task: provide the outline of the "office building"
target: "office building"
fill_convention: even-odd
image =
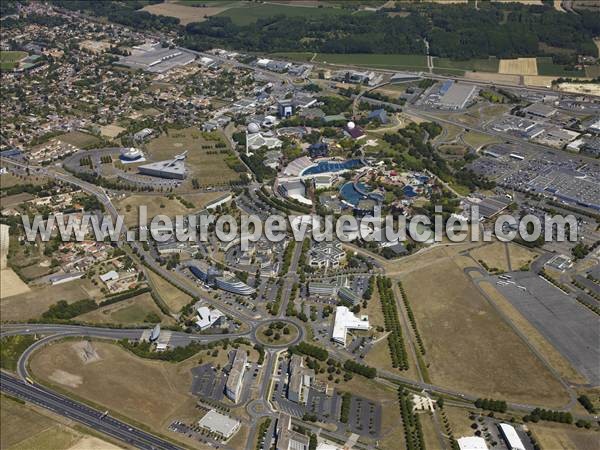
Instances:
[[[225,387],[225,394],[232,402],[236,403],[240,402],[243,385],[243,379],[245,368],[247,361],[247,354],[245,350],[237,349],[235,353],[235,356],[229,372]]]

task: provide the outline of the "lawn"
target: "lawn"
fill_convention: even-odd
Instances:
[[[0,367],[7,370],[16,371],[18,360],[23,352],[36,341],[33,336],[25,335],[23,336],[18,335],[14,336],[6,336],[0,340]]]
[[[187,151],[186,166],[188,170],[187,180],[196,179],[200,185],[226,185],[230,182],[239,180],[240,175],[227,164],[227,157],[234,164],[241,164],[230,148],[228,141],[221,132],[204,133],[192,128],[179,130],[170,129],[168,135],[164,134],[148,142],[147,147],[149,159],[154,162],[172,158],[176,155]],[[226,147],[216,147],[224,143]]]
[[[565,66],[554,64],[551,57],[538,57],[537,60],[538,75],[545,76],[570,77],[585,77],[586,75],[585,71],[577,69],[578,70],[566,70]]]
[[[495,58],[483,59],[471,59],[462,61],[449,59],[450,58],[434,58],[433,64],[436,69],[442,69],[462,71],[473,71],[494,72],[498,72],[499,64],[499,60]]]
[[[440,248],[432,250],[420,265],[413,259],[405,263],[412,263],[402,271],[400,277],[412,306],[419,329],[427,348],[425,359],[429,364],[428,371],[433,383],[442,386],[471,392],[476,395],[518,402],[536,403],[551,406],[560,406],[568,401],[568,396],[560,384],[475,288],[460,266],[454,261],[455,249]]]
[[[259,327],[257,331],[257,336],[258,340],[267,345],[283,345],[288,344],[296,339],[298,335],[298,327],[285,323],[284,328],[279,329],[275,327],[271,327],[272,335],[270,336],[266,334],[268,329],[271,324],[265,324]],[[289,329],[289,334],[285,334],[282,330],[285,328]],[[279,334],[280,338],[276,339],[276,334]]]
[[[218,14],[218,17],[229,17],[237,25],[244,26],[255,22],[259,19],[280,15],[284,15],[288,17],[304,17],[308,18],[315,17],[321,17],[329,15],[349,15],[350,11],[339,8],[332,8],[326,7],[320,8],[300,7],[296,7],[284,5],[266,4],[251,5],[230,8]]]
[[[413,54],[331,54],[319,53],[314,60],[316,62],[335,64],[364,66],[376,68],[382,68],[404,70],[422,70],[427,68],[426,56]]]

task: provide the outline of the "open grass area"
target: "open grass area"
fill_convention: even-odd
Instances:
[[[376,68],[383,68],[403,70],[422,70],[427,68],[427,63],[426,56],[422,55],[408,54],[331,54],[319,53],[314,60],[316,62],[335,64],[365,66]]]
[[[462,61],[458,60],[454,60],[447,58],[434,58],[434,67],[439,70],[447,69],[445,70],[471,71],[498,72],[499,65],[499,61],[497,58],[479,59],[471,59]]]
[[[187,361],[177,364],[142,359],[114,344],[96,341],[91,344],[98,357],[93,361],[83,362],[81,347],[76,345],[79,341],[68,340],[50,345],[33,354],[31,361],[32,374],[38,379],[108,409],[111,413],[128,417],[166,435],[166,426],[176,417],[180,419],[196,418],[195,400],[189,393],[192,378],[190,371],[197,361],[193,358]]]
[[[81,148],[90,148],[95,145],[100,143],[100,140],[96,137],[92,135],[78,131],[73,131],[56,137],[56,139],[61,141],[75,146]]]
[[[2,395],[0,399],[0,448],[8,450],[36,450],[40,449],[65,450],[117,450],[121,448],[105,440],[86,434],[85,429],[79,425],[39,408],[21,403]]]
[[[598,431],[587,430],[578,428],[572,426],[554,423],[538,423],[529,425],[529,427],[540,445],[542,449],[563,450],[577,449],[580,450],[595,450],[598,448],[599,436]]]
[[[313,57],[315,53],[309,52],[280,52],[278,53],[274,53],[270,54],[271,57],[276,58],[281,58],[294,61],[298,61],[303,62],[310,61]]]
[[[194,209],[189,209],[185,206],[175,197],[170,198],[165,195],[131,195],[125,197],[117,202],[116,206],[120,213],[124,215],[126,226],[135,226],[139,224],[139,207],[144,205],[147,209],[147,224],[151,221],[154,216],[159,215],[165,215],[173,218],[177,215],[183,215],[191,213]]]
[[[418,259],[411,259],[399,274],[411,303],[419,329],[428,350],[425,359],[432,382],[437,385],[469,391],[477,395],[510,401],[535,403],[550,406],[560,406],[568,402],[568,397],[561,385],[487,302],[454,260],[457,248],[437,248]]]
[[[491,269],[498,269],[504,272],[511,270],[519,270],[522,266],[527,265],[538,255],[536,253],[526,248],[513,243],[494,242],[487,245],[483,245],[470,253],[477,261],[481,260]],[[509,265],[508,257],[510,257],[510,268]]]
[[[148,275],[150,279],[151,284],[156,290],[158,294],[165,302],[170,310],[175,313],[179,312],[184,306],[191,302],[192,298],[187,294],[181,291],[157,274],[151,271],[148,271]]]
[[[226,10],[232,5],[238,4],[238,2],[204,2],[185,4],[189,2],[174,3],[170,2],[154,4],[145,6],[142,10],[154,14],[179,18],[182,26],[192,22],[202,22],[208,17],[219,14]]]
[[[321,17],[329,15],[349,15],[350,11],[339,8],[335,8],[325,7],[321,8],[297,7],[280,4],[246,4],[242,6],[230,8],[217,15],[221,17],[229,17],[236,25],[247,25],[255,22],[259,19],[278,15],[282,14],[288,17],[304,17],[308,18],[315,17]]]
[[[156,315],[159,318],[162,324],[172,325],[175,321],[171,317],[164,315],[157,306],[149,293],[146,293],[127,300],[110,305],[79,316],[75,319],[91,323],[106,323],[126,325],[147,325],[154,324]]]
[[[286,345],[295,340],[298,336],[298,329],[296,326],[285,323],[282,322],[283,327],[279,327],[274,321],[272,323],[261,325],[257,331],[257,337],[263,344],[270,345]],[[284,330],[288,330],[287,334]]]
[[[38,286],[34,287],[28,292],[0,299],[0,314],[2,320],[9,321],[11,320],[20,321],[39,318],[51,305],[61,300],[65,300],[69,303],[88,298],[99,298],[101,295],[100,289],[92,284],[89,279],[81,279],[57,285],[45,286]]]
[[[18,335],[14,336],[9,336],[3,337],[0,341],[0,367],[7,370],[16,371],[18,360],[24,351],[35,342],[35,338],[33,336],[25,335]]]
[[[187,151],[186,166],[188,170],[187,180],[197,179],[199,185],[225,185],[232,181],[240,180],[239,174],[230,167],[226,161],[229,157],[232,163],[240,163],[230,148],[228,141],[221,132],[203,133],[194,128],[180,130],[170,129],[168,135],[164,134],[148,142],[147,147],[150,161],[159,161],[172,158],[176,155]],[[224,144],[224,147],[217,147]]]

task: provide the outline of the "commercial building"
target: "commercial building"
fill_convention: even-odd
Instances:
[[[310,387],[315,378],[315,374],[314,370],[303,366],[303,357],[299,355],[292,355],[289,367],[288,398],[291,401],[302,404],[306,404]]]
[[[245,350],[237,349],[235,353],[234,359],[229,372],[225,387],[225,393],[228,398],[235,403],[239,403],[242,391],[244,373],[247,360],[247,354]]]
[[[477,87],[474,85],[459,83],[452,83],[438,101],[438,105],[442,108],[447,109],[456,110],[465,108],[475,95]]]
[[[558,111],[552,107],[543,103],[534,103],[522,110],[527,114],[539,118],[548,118],[555,114]]]
[[[309,252],[309,265],[312,267],[322,269],[327,269],[331,268],[335,269],[339,268],[341,263],[345,260],[346,255],[344,250],[342,249],[342,245],[340,241],[331,242],[323,241],[313,245]]]
[[[488,450],[486,442],[484,438],[478,437],[472,436],[474,437],[463,437],[456,440],[459,446],[460,450]]]
[[[174,159],[157,162],[144,165],[138,167],[138,171],[142,174],[169,179],[177,179],[182,180],[186,178],[186,174],[185,159],[187,155],[187,151],[179,155],[176,155]]]
[[[349,330],[359,330],[368,331],[370,328],[367,315],[360,318],[356,317],[346,306],[338,306],[336,309],[335,319],[332,336],[332,340],[335,342],[345,346],[347,334]]]
[[[255,288],[249,286],[235,277],[234,275],[230,274],[226,274],[222,277],[215,278],[215,283],[217,288],[236,294],[246,296],[252,295],[256,292]]]
[[[217,309],[210,310],[207,306],[199,306],[196,310],[196,324],[201,330],[205,330],[213,326],[218,326],[222,324],[225,317],[223,313]]]
[[[509,450],[525,450],[525,447],[517,433],[514,427],[506,423],[502,423],[498,425],[501,434]]]
[[[149,137],[155,132],[152,128],[144,128],[133,135],[134,140],[138,142],[142,142],[143,141]]]
[[[73,272],[69,273],[52,275],[48,278],[51,284],[54,285],[62,284],[82,278],[85,273],[81,272]]]
[[[140,46],[129,56],[123,57],[119,60],[119,64],[135,69],[139,69],[154,73],[163,73],[173,68],[186,65],[191,63],[196,59],[195,55],[182,49],[158,48],[155,46],[145,47],[147,46]]]
[[[206,413],[198,423],[198,426],[210,432],[216,433],[224,439],[227,440],[233,436],[240,428],[240,421],[234,419],[220,413],[215,410],[211,410]]]
[[[291,425],[291,416],[284,413],[280,413],[278,420],[276,432],[277,434],[276,450],[308,450],[309,446],[309,439],[308,437],[293,430]]]
[[[314,282],[310,281],[309,284],[309,295],[326,296],[332,296],[337,294],[338,288],[337,284],[325,283]]]

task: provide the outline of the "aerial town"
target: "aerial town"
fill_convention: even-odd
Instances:
[[[425,450],[597,450],[600,439],[600,6],[593,1],[461,1],[299,0],[295,1],[189,0],[3,0],[0,10],[0,88],[2,111],[0,150],[0,449]],[[278,240],[241,234],[225,240],[217,226],[229,218],[242,223],[248,215],[268,224],[275,215],[290,219]],[[365,239],[365,221],[376,216],[413,223],[395,238]],[[297,228],[313,229],[330,218],[359,218],[334,239],[297,238]],[[99,220],[122,221],[122,235],[96,239]],[[181,240],[179,234],[202,228],[206,239]],[[451,238],[459,229],[484,239],[455,241]],[[569,217],[565,232],[547,217]],[[72,223],[73,237],[63,239],[64,223]],[[31,223],[38,223],[40,234],[31,236]]]

